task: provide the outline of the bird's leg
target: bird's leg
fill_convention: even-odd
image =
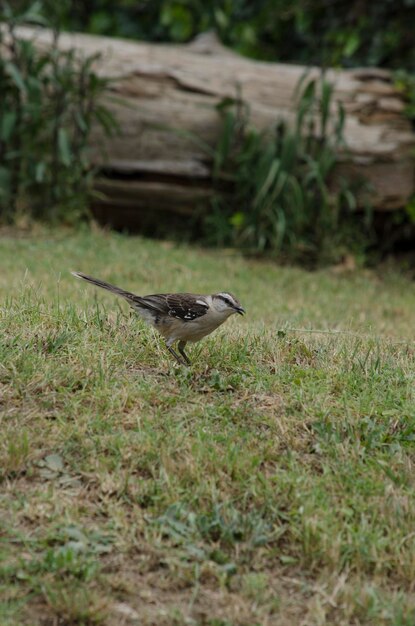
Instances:
[[[186,343],[186,342],[182,340],[178,342],[178,349],[180,353],[186,361],[187,365],[191,365],[191,361],[190,360],[186,354],[184,350]]]
[[[175,358],[179,364],[184,365],[188,365],[188,363],[178,355],[172,347],[167,344],[166,344],[169,351]]]

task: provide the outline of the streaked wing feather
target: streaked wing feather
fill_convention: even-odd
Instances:
[[[168,314],[168,309],[166,301],[164,294],[154,294],[156,295],[142,296],[137,296],[131,299],[131,305],[133,306],[138,305],[139,307],[143,307],[155,312],[155,313]]]
[[[178,294],[152,294],[141,298],[145,306],[156,310],[161,313],[186,321],[190,321],[206,314],[209,305],[204,301],[203,296],[186,293],[180,293]]]

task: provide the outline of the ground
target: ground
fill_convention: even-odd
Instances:
[[[0,231],[0,412],[1,416],[0,461],[0,622],[3,626],[90,625],[329,626],[335,625],[412,626],[415,622],[414,444],[415,434],[414,364],[415,285],[404,273],[390,267],[374,270],[335,268],[312,272],[241,258],[235,251],[210,251],[97,231],[36,230],[26,234]],[[188,369],[175,363],[153,331],[131,314],[125,303],[71,277],[69,270],[81,270],[142,294],[173,290],[206,292],[232,290],[247,310],[246,318],[234,317],[208,339],[188,349],[194,364]]]

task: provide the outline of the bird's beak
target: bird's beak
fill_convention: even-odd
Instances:
[[[238,307],[237,309],[236,307],[236,312],[241,315],[244,315],[245,313],[245,309],[242,307]]]

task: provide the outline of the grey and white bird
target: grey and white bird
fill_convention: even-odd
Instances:
[[[139,296],[103,281],[79,272],[70,272],[75,276],[124,298],[141,318],[158,330],[165,339],[167,348],[179,363],[190,366],[190,361],[184,350],[187,342],[197,342],[215,330],[231,316],[236,313],[242,315],[246,312],[235,296],[228,292],[221,292],[210,295],[202,295],[187,293],[154,294],[143,296]],[[180,357],[172,347],[176,342]]]

